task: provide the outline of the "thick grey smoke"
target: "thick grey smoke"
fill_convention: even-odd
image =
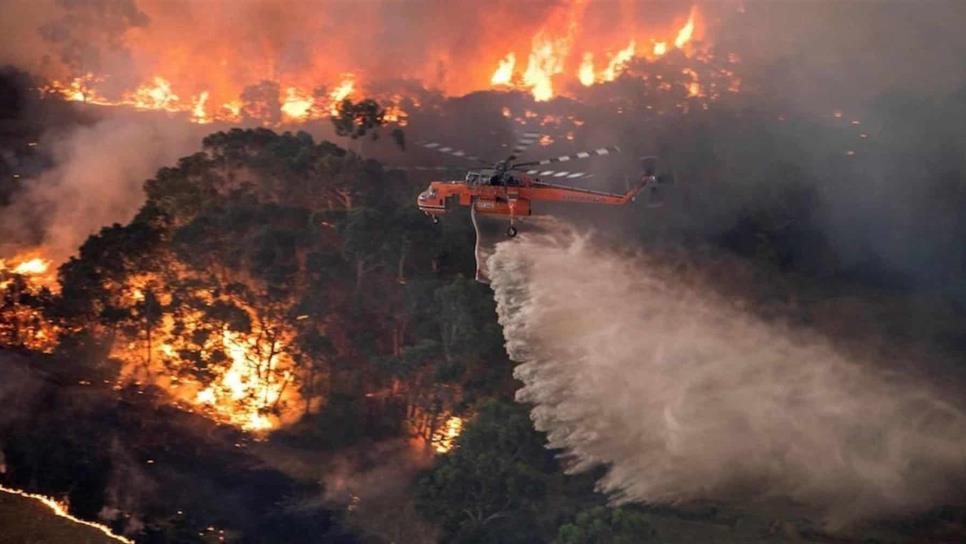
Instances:
[[[35,178],[24,180],[22,190],[17,192],[11,205],[5,208],[0,216],[0,253],[14,251],[23,247],[44,246],[46,255],[59,262],[72,255],[87,237],[105,225],[129,221],[143,202],[143,182],[154,174],[159,167],[169,164],[197,148],[199,139],[192,127],[181,120],[162,116],[143,116],[112,116],[89,126],[77,126],[65,134],[53,134],[39,143],[49,149],[54,165]]]
[[[875,516],[921,510],[950,498],[966,474],[966,415],[927,384],[847,358],[822,338],[759,318],[642,254],[626,255],[603,249],[589,237],[578,235],[560,226],[556,235],[527,234],[499,245],[488,263],[509,354],[519,364],[514,375],[524,383],[516,398],[534,405],[532,415],[537,429],[548,433],[549,446],[563,449],[574,461],[575,472],[602,464],[610,467],[598,486],[619,501],[670,503],[702,499],[752,501],[775,498],[790,499],[835,525]]]

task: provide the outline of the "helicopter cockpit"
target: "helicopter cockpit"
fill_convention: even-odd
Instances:
[[[465,182],[469,185],[483,185],[492,184],[492,181],[495,171],[491,169],[470,171],[466,173]]]
[[[521,183],[509,173],[502,174],[502,178],[495,169],[486,169],[478,171],[470,171],[466,174],[465,181],[470,186],[481,185],[500,185],[515,186]]]

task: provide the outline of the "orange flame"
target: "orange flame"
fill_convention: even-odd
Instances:
[[[338,104],[352,95],[355,89],[355,81],[353,73],[344,75],[342,80],[329,94],[329,96],[331,103],[329,110],[331,115],[336,116]]]
[[[47,273],[51,261],[37,257],[22,262],[13,268],[12,273],[24,275],[38,275]]]
[[[300,392],[304,381],[293,359],[294,329],[282,319],[276,320],[264,315],[238,296],[221,293],[217,295],[206,289],[198,289],[191,294],[206,304],[230,304],[248,316],[249,330],[243,332],[226,329],[212,330],[202,310],[194,309],[179,313],[177,323],[173,314],[164,314],[152,322],[142,321],[142,325],[116,335],[110,355],[123,362],[117,383],[150,383],[159,387],[184,408],[198,411],[216,421],[259,434],[293,423],[307,410],[317,410],[320,400],[315,398],[308,405]],[[116,288],[117,305],[128,304],[134,316],[140,314],[148,294],[162,306],[171,304],[173,294],[166,290],[161,279],[150,274],[128,278],[127,284]],[[173,263],[170,269],[180,275],[188,274]],[[199,362],[204,371],[198,374]]]
[[[207,91],[203,91],[197,98],[192,109],[192,120],[197,123],[201,124],[205,124],[211,121],[206,112],[205,107],[209,94]]]
[[[636,41],[632,39],[627,47],[619,51],[612,57],[610,62],[602,74],[603,81],[613,81],[629,61],[634,58]]]
[[[516,60],[515,53],[511,52],[506,55],[507,56],[499,61],[499,66],[493,74],[490,81],[492,85],[508,85],[511,83]]]
[[[554,78],[562,72],[569,59],[574,34],[577,26],[575,8],[571,14],[570,27],[565,31],[544,26],[533,36],[526,70],[518,86],[530,90],[536,101],[547,101],[555,95]],[[575,74],[580,84],[590,86],[596,83],[612,81],[622,73],[630,62],[640,54],[649,54],[656,58],[665,55],[671,47],[682,49],[691,43],[696,31],[697,9],[692,7],[685,23],[671,34],[673,41],[666,39],[657,40],[652,37],[647,41],[654,44],[647,52],[638,52],[638,38],[631,37],[624,48],[610,55],[606,66],[598,72],[594,65],[595,52],[591,50],[584,51]],[[509,52],[498,64],[490,79],[491,85],[513,85],[514,52]],[[556,35],[563,38],[551,38]]]
[[[266,413],[267,404],[260,402],[250,403],[244,402],[254,395],[259,399],[266,399],[270,402],[281,397],[291,377],[290,371],[284,371],[278,380],[265,379],[259,375],[257,364],[253,364],[252,358],[257,349],[253,344],[252,339],[226,330],[223,334],[223,342],[231,364],[217,380],[196,395],[195,401],[207,406],[228,422],[248,431],[265,431],[278,427],[280,422],[278,417]]]
[[[0,276],[7,274],[14,274],[26,277],[30,285],[37,288],[46,287],[52,289],[56,289],[56,271],[51,268],[52,261],[44,256],[43,249],[35,249],[4,259],[0,259]],[[0,281],[0,288],[4,287],[9,280]]]
[[[119,92],[120,78],[112,80],[112,74],[88,74],[65,78],[71,67],[51,65],[50,82],[42,90],[88,104],[122,106],[179,113],[197,123],[241,121],[243,115],[257,115],[262,124],[305,122],[337,113],[337,103],[354,93],[363,92],[381,102],[394,90],[373,91],[385,87],[362,88],[361,74],[378,74],[382,81],[415,79],[445,95],[463,94],[491,86],[505,86],[528,90],[537,101],[547,100],[573,87],[562,84],[564,76],[586,86],[616,79],[635,56],[660,57],[677,47],[692,57],[694,40],[700,35],[702,19],[697,7],[690,7],[685,21],[662,16],[653,19],[658,26],[644,31],[635,9],[627,3],[612,3],[613,27],[602,33],[596,22],[584,24],[587,1],[551,3],[539,20],[521,22],[511,33],[489,31],[482,20],[483,32],[475,33],[473,49],[436,42],[449,39],[451,32],[427,37],[426,59],[415,62],[408,58],[387,66],[383,60],[358,59],[352,63],[346,35],[324,43],[307,38],[304,45],[315,52],[291,61],[271,38],[266,38],[264,46],[236,47],[216,45],[186,33],[166,1],[145,0],[143,8],[149,16],[156,13],[148,27],[127,30],[122,38],[137,66],[152,66],[152,74],[138,86]],[[315,14],[308,8],[294,7],[286,9],[266,8],[295,31],[313,28]],[[277,103],[269,99],[270,108],[248,108],[244,90],[265,80],[278,87]],[[235,43],[230,37],[235,27],[222,27],[220,11],[203,3],[191,7],[195,16],[217,27],[221,44]],[[249,30],[258,36],[263,31],[257,26]],[[321,88],[331,89],[327,96],[316,91]],[[361,6],[361,14],[376,9]],[[671,27],[660,21],[676,21]],[[354,76],[339,76],[351,70]],[[399,73],[387,72],[397,66]]]
[[[282,113],[290,120],[305,120],[308,116],[312,108],[314,101],[312,97],[295,87],[288,87],[285,91],[285,98],[282,104],[281,109]]]
[[[691,40],[695,27],[695,16],[696,10],[693,8],[691,9],[687,23],[679,30],[674,42],[676,48],[682,48]]]
[[[595,75],[593,61],[593,53],[587,52],[583,55],[583,59],[578,72],[578,78],[582,85],[587,86],[592,86],[595,82]]]
[[[446,453],[452,450],[456,439],[461,434],[464,422],[463,419],[457,416],[451,416],[446,421],[442,428],[438,430],[432,441],[433,443],[433,448],[436,453]]]
[[[569,42],[564,39],[553,40],[543,34],[539,34],[533,38],[533,47],[530,54],[527,68],[523,76],[523,81],[530,88],[535,101],[547,101],[553,97],[553,87],[552,78],[563,71],[564,60],[569,52]]]
[[[180,99],[172,90],[170,82],[159,76],[153,77],[153,85],[143,85],[134,91],[126,101],[138,109],[151,110],[182,111],[179,105]]]

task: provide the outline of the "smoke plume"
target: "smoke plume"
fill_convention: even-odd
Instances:
[[[561,448],[572,461],[573,472],[604,464],[609,468],[597,485],[617,502],[671,503],[704,499],[729,501],[790,500],[817,514],[833,526],[881,515],[918,511],[950,499],[966,471],[966,416],[929,385],[863,361],[849,360],[828,342],[807,332],[762,320],[646,255],[619,254],[560,226],[556,235],[526,234],[498,245],[489,266],[508,353],[519,364],[514,375],[524,383],[516,398],[534,405],[532,415],[537,429],[548,433],[549,447]]]
[[[192,127],[176,119],[158,116],[140,116],[136,118],[112,116],[89,126],[77,126],[65,134],[52,134],[40,144],[50,150],[53,166],[32,179],[25,179],[21,190],[17,192],[11,205],[5,208],[0,216],[0,252],[20,247],[45,246],[45,255],[59,262],[72,255],[86,238],[106,224],[129,221],[143,201],[142,185],[160,166],[169,164],[197,148],[198,140]]]

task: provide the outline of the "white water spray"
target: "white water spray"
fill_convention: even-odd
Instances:
[[[534,405],[532,415],[537,429],[548,433],[549,446],[562,449],[574,460],[573,472],[604,464],[609,469],[597,486],[619,502],[670,503],[701,499],[750,501],[781,498],[811,509],[833,525],[883,515],[906,513],[939,504],[956,494],[966,472],[966,416],[926,384],[849,359],[820,337],[761,320],[692,282],[685,282],[644,255],[620,255],[597,247],[589,238],[563,230],[551,235],[525,235],[499,245],[488,263],[509,356],[519,364],[514,375],[524,383],[516,398]]]

